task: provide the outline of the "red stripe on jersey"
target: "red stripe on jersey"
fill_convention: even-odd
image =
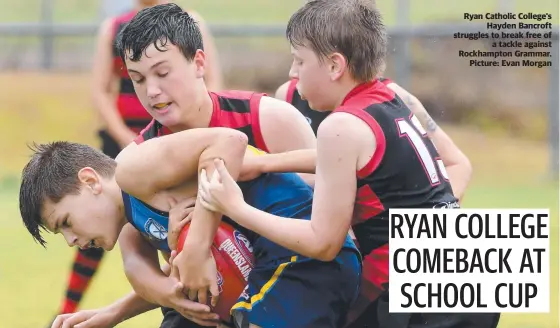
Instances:
[[[381,162],[385,153],[386,149],[386,140],[385,135],[381,127],[375,119],[369,114],[362,110],[356,110],[351,112],[351,113],[355,115],[364,121],[370,128],[374,134],[376,141],[376,149],[373,155],[366,165],[357,172],[357,176],[362,179],[374,172]]]
[[[217,93],[209,93],[212,99],[213,105],[213,110],[211,119],[208,127],[224,127],[231,128],[235,129],[243,127],[251,124],[251,112],[242,112],[226,111],[221,108],[219,99],[220,97],[229,98],[224,95],[231,95],[235,94],[240,93],[245,96],[244,92],[228,91]],[[245,99],[243,98],[229,97],[236,99]]]
[[[361,186],[357,191],[353,219],[353,224],[357,224],[372,218],[385,210],[385,209],[378,196],[374,193],[369,184]]]
[[[220,126],[220,119],[221,111],[219,103],[218,95],[216,93],[210,92],[210,96],[212,100],[213,105],[213,109],[211,119],[209,123],[209,127],[215,127]]]
[[[140,133],[134,140],[135,144],[139,144],[145,141],[144,134],[148,133],[150,129],[152,129],[155,123],[155,121],[153,118],[152,120]]]
[[[120,78],[124,78],[128,79],[130,78],[128,72],[124,63],[121,57],[119,56],[117,57],[113,57],[113,67],[114,73],[118,75]]]
[[[140,144],[145,141],[142,132],[133,140],[134,143],[139,144]]]
[[[94,269],[98,267],[99,264],[99,260],[97,259],[92,259],[85,256],[80,252],[78,252],[78,254],[76,258],[75,263],[78,263],[85,267]]]
[[[362,265],[362,278],[360,292],[356,300],[349,311],[345,327],[355,327],[351,325],[371,304],[374,301],[385,291],[385,287],[389,280],[389,263],[388,265],[389,252],[388,245],[385,245],[373,251],[364,258]]]
[[[250,105],[251,121],[254,139],[256,147],[266,152],[270,152],[266,145],[262,132],[260,124],[260,103],[262,98],[265,94],[255,94],[250,100]]]
[[[292,79],[289,84],[288,87],[286,96],[286,100],[288,103],[292,103],[294,93],[296,89],[297,81],[297,79]]]
[[[347,107],[363,109],[375,104],[379,104],[392,101],[395,97],[395,92],[385,86],[380,80],[375,80],[371,82],[360,84],[350,91],[344,99],[341,105],[343,107]]]
[[[120,114],[123,119],[143,119],[148,120],[152,118],[152,117],[143,106],[135,94],[122,94],[122,93],[118,95],[117,102],[117,107]]]
[[[336,109],[335,112],[343,112],[351,114],[359,118],[365,122],[370,128],[375,136],[376,142],[376,148],[373,155],[366,165],[360,169],[357,173],[358,178],[362,179],[366,177],[375,171],[380,164],[382,160],[386,150],[386,139],[383,131],[381,127],[375,119],[361,108],[357,108],[348,106],[344,106]]]
[[[389,245],[386,244],[374,250],[369,254],[364,257],[363,261],[362,278],[362,282],[360,294],[372,301],[376,299],[385,289],[389,281]]]

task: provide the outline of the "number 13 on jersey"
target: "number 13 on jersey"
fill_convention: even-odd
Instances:
[[[437,185],[441,183],[440,174],[447,182],[449,179],[443,161],[439,158],[434,158],[430,152],[425,142],[426,140],[427,133],[422,126],[416,116],[412,115],[410,118],[410,122],[405,119],[399,119],[395,121],[399,132],[399,137],[407,137],[411,144],[414,148],[423,167],[432,185]],[[435,150],[435,145],[432,144]],[[430,143],[432,141],[428,139]]]

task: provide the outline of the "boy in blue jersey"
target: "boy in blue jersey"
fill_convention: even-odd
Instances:
[[[152,246],[168,254],[166,223],[167,212],[175,201],[181,202],[197,194],[198,186],[197,177],[202,170],[212,171],[214,158],[221,157],[234,177],[240,173],[244,156],[251,156],[252,152],[247,152],[247,137],[242,133],[231,129],[213,128],[209,129],[193,129],[131,145],[121,152],[115,161],[90,147],[74,143],[61,142],[39,145],[30,161],[23,170],[20,192],[20,211],[25,225],[34,238],[44,246],[45,241],[41,235],[41,228],[57,233],[62,233],[70,246],[99,247],[109,250],[113,248],[123,227],[129,223],[153,240]],[[241,297],[233,309],[236,326],[267,327],[338,327],[342,325],[347,311],[357,294],[360,278],[360,256],[348,235],[343,249],[333,261],[319,261],[300,256],[261,237],[252,240],[255,258],[255,267],[249,276],[247,291],[248,297]],[[266,174],[256,179],[241,183],[246,201],[263,211],[292,218],[311,218],[312,190],[297,174],[284,174]],[[80,322],[102,318],[107,326],[115,324],[157,306],[159,300],[145,300],[134,293],[103,309],[60,318],[58,324],[74,325]],[[211,270],[216,270],[214,261],[202,260],[201,265],[211,266]],[[177,297],[182,298],[183,287],[177,280]],[[198,294],[199,303],[206,304],[209,296]],[[213,296],[217,296],[217,290],[212,290]],[[198,215],[196,208],[192,215]],[[212,297],[213,304],[218,298]]]

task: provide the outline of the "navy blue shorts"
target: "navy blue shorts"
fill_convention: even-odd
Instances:
[[[297,256],[261,263],[257,262],[249,277],[248,285],[232,309],[232,315],[237,327],[248,327],[249,323],[262,327],[287,328],[311,327],[316,328],[335,328],[342,327],[345,321],[347,312],[358,295],[361,277],[361,264],[360,257],[356,251],[351,249],[343,249],[333,261],[327,262]]]

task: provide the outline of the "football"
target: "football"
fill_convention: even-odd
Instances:
[[[219,315],[222,320],[229,321],[231,308],[237,301],[247,284],[249,274],[254,266],[254,260],[252,252],[252,247],[247,237],[227,223],[222,222],[215,236],[211,250],[217,266],[217,279],[220,296],[218,303],[212,310]],[[190,224],[187,224],[180,233],[178,241],[178,252],[182,251],[184,242],[188,232]]]

